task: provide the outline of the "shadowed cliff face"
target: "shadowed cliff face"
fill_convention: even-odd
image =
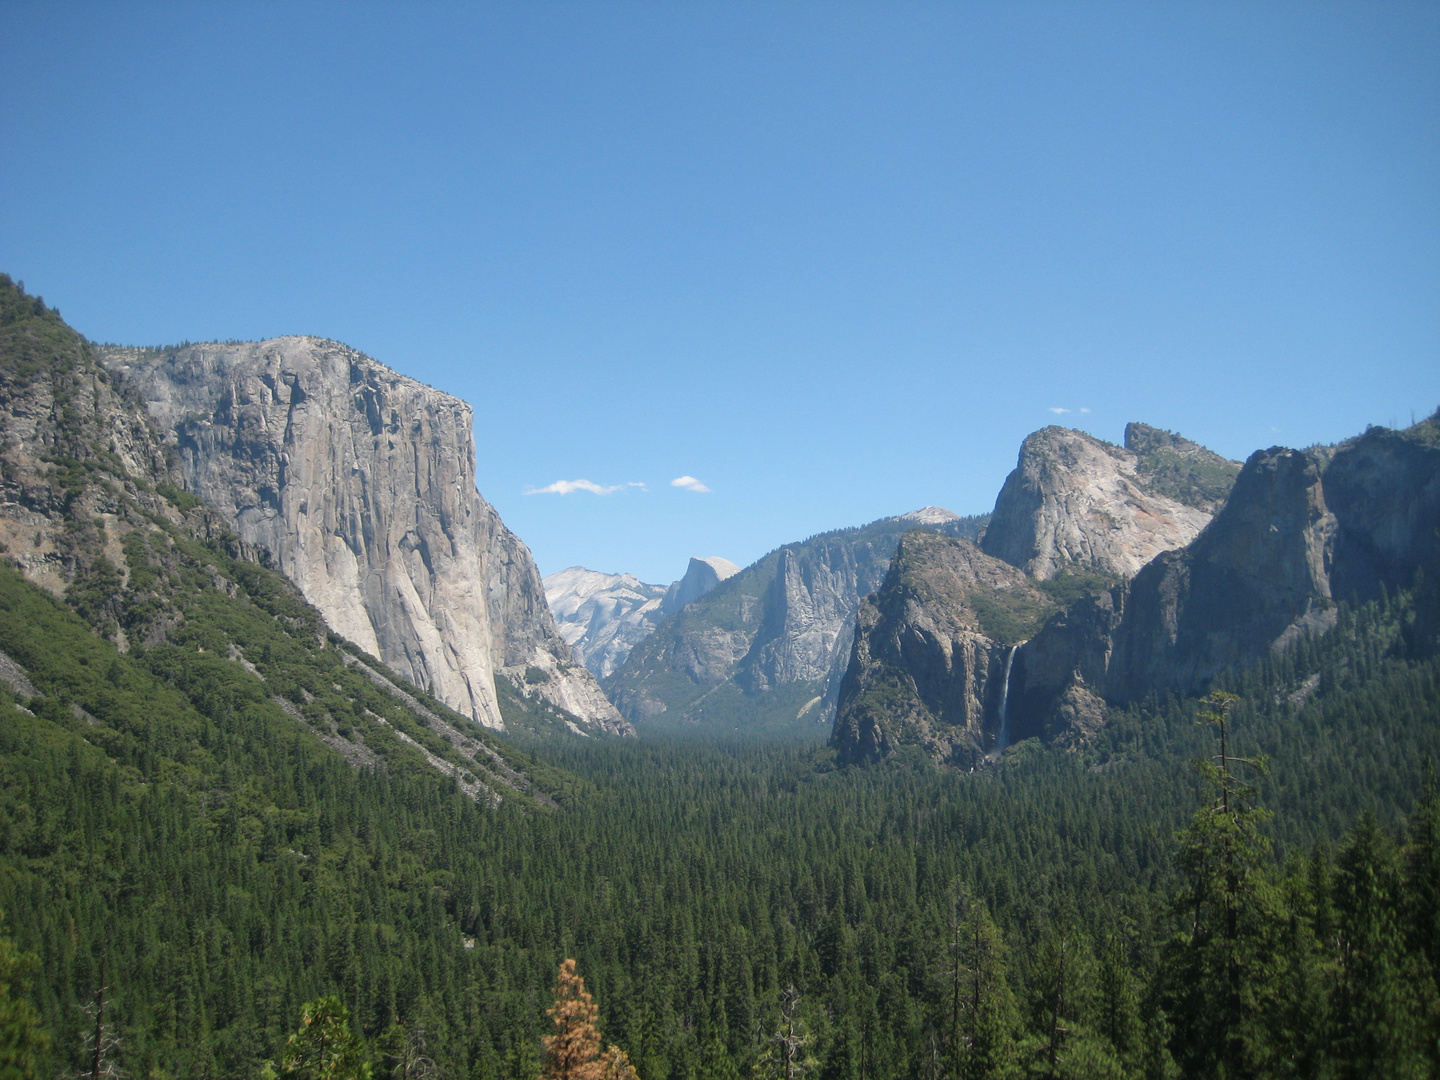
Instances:
[[[1440,638],[1435,581],[1440,580],[1440,419],[1439,415],[1400,433],[1376,428],[1328,453],[1274,447],[1251,455],[1230,489],[1226,462],[1175,435],[1131,425],[1138,469],[1195,502],[1225,500],[1212,522],[1184,547],[1159,552],[1131,578],[1073,600],[1015,651],[1008,682],[1007,711],[1010,741],[1035,736],[1058,742],[1083,740],[1104,723],[1105,705],[1134,702],[1153,692],[1201,693],[1220,670],[1242,666],[1335,623],[1337,599],[1370,601],[1384,589],[1417,588],[1417,633]],[[996,598],[1024,596],[1016,586],[987,581],[975,561],[907,538],[881,592],[863,604],[833,740],[847,761],[882,755],[905,743],[924,746],[937,760],[970,763],[987,743],[976,733],[993,729],[997,643],[976,620]],[[1114,507],[1146,505],[1118,454],[1077,433],[1048,428],[1030,438],[1000,500],[984,543],[1029,568],[1052,596],[1064,577],[1054,574],[1056,552],[1073,563],[1118,567],[1158,535],[1148,525],[1138,533]]]
[[[1006,661],[1014,646],[1002,629],[1018,628],[1023,635],[1055,606],[1025,573],[983,553],[971,542],[918,531],[903,536],[882,588],[860,604],[850,662],[841,687],[832,741],[844,763],[888,755],[897,745],[919,745],[938,762],[969,768],[993,745],[999,723]]]
[[[199,345],[162,353],[108,349],[104,362],[137,386],[152,417],[175,440],[187,488],[228,517],[243,540],[262,545],[336,630],[445,702],[489,727],[503,728],[493,680],[500,673],[588,722],[618,730],[625,726],[555,629],[531,555],[475,489],[471,409],[461,401],[395,373],[348,347],[322,339],[294,337],[240,345]]]
[[[1247,663],[1303,632],[1324,630],[1334,623],[1335,610],[1330,598],[1329,559],[1337,522],[1326,506],[1317,455],[1277,447],[1251,455],[1225,504],[1210,526],[1185,549],[1160,553],[1133,578],[1103,594],[1086,597],[1052,619],[1020,652],[1013,676],[1014,709],[1018,725],[1029,734],[1054,734],[1063,701],[1074,703],[1082,692],[1090,707],[1088,723],[1100,723],[1102,701],[1123,705],[1155,692],[1201,693],[1212,677],[1226,667]]]
[[[1006,480],[980,545],[985,552],[1045,581],[1073,565],[1121,577],[1131,577],[1159,552],[1185,546],[1211,520],[1208,512],[1165,495],[1141,471],[1141,462],[1155,460],[1153,446],[1163,435],[1193,448],[1195,444],[1141,425],[1131,425],[1146,437],[1147,457],[1103,443],[1082,432],[1051,426],[1029,435],[1022,445],[1017,466]],[[1178,462],[1186,461],[1176,449],[1165,449]]]
[[[1107,699],[1117,702],[1133,701],[1154,689],[1175,689],[1187,693],[1198,692],[1218,670],[1259,657],[1297,626],[1315,630],[1327,628],[1335,619],[1329,584],[1329,560],[1336,524],[1327,508],[1320,480],[1320,462],[1311,454],[1277,447],[1251,455],[1225,508],[1208,529],[1185,551],[1165,553],[1143,569],[1131,584],[1104,687]]]
[[[1417,569],[1433,585],[1440,580],[1440,418],[1440,414],[1401,432],[1377,428],[1345,444],[1334,456],[1323,477],[1324,498],[1337,517],[1338,530],[1335,536],[1331,590],[1335,599],[1368,598],[1378,595],[1382,587],[1389,590],[1414,587]]]
[[[1323,453],[1276,448],[1255,453],[1246,464],[1226,504],[1209,527],[1184,550],[1161,553],[1132,580],[1101,596],[1084,599],[1053,619],[1020,652],[1011,684],[1020,722],[1037,734],[1052,722],[1060,700],[1079,687],[1116,705],[1139,700],[1152,691],[1200,693],[1219,670],[1252,662],[1307,633],[1324,631],[1335,622],[1335,600],[1368,601],[1387,589],[1420,587],[1429,599],[1440,567],[1440,419],[1432,418],[1401,433],[1377,428],[1338,447],[1327,465]],[[1434,633],[1434,618],[1424,621],[1433,599],[1417,603],[1422,632]]]

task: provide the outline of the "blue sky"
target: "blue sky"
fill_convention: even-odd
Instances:
[[[669,582],[694,554],[748,562],[783,542],[928,504],[988,511],[1025,433],[1057,421],[1118,442],[1131,418],[1181,431],[1234,458],[1275,443],[1305,446],[1427,414],[1440,404],[1440,12],[1435,4],[393,4],[2,4],[0,55],[0,269],[24,280],[91,339],[141,344],[309,333],[336,338],[475,405],[478,485],[549,573],[575,563]],[[583,479],[604,492],[539,490]]]

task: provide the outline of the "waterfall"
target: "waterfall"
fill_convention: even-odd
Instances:
[[[1019,646],[1012,645],[1007,655],[1005,665],[999,709],[999,717],[996,752],[1004,751],[1009,742],[1008,717],[1008,690],[1014,656]]]

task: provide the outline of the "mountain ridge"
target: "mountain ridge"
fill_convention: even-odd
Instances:
[[[1211,521],[1183,547],[1160,551],[1132,577],[1093,581],[1025,636],[1014,634],[1002,694],[992,694],[977,724],[972,708],[957,722],[932,704],[944,681],[932,659],[905,660],[887,642],[924,635],[955,614],[943,599],[957,571],[920,560],[906,548],[870,608],[891,611],[889,623],[872,614],[855,644],[831,741],[845,760],[869,760],[907,744],[921,745],[937,760],[972,768],[988,747],[1003,749],[1007,736],[1083,744],[1106,722],[1107,708],[1133,705],[1155,694],[1201,694],[1215,676],[1253,663],[1335,625],[1338,601],[1363,604],[1402,589],[1416,589],[1416,635],[1440,641],[1435,584],[1440,565],[1440,418],[1438,414],[1400,433],[1376,428],[1323,452],[1272,447],[1250,455]],[[929,604],[910,601],[900,616],[901,579],[932,575]],[[969,666],[993,676],[999,642],[977,643],[972,636],[964,644],[987,655]],[[887,686],[897,706],[889,725],[865,692]],[[1053,489],[1065,491],[1072,478],[1061,478]]]
[[[661,627],[636,645],[624,664],[603,683],[619,710],[637,724],[660,722],[690,728],[752,726],[791,731],[830,722],[850,644],[854,614],[862,597],[880,584],[899,536],[915,526],[975,535],[984,519],[964,518],[939,508],[930,508],[813,535],[797,543],[781,545],[671,616]]]

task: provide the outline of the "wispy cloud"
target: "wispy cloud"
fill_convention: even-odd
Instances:
[[[552,494],[567,495],[576,491],[585,491],[598,495],[609,495],[628,485],[619,484],[606,486],[598,484],[586,479],[560,480],[541,488],[530,488],[524,494]]]
[[[1080,413],[1085,414],[1091,412],[1090,408],[1086,407],[1081,407],[1079,410]]]
[[[1070,409],[1062,407],[1051,407],[1047,410],[1058,415],[1070,412]]]
[[[705,493],[711,490],[709,487],[693,476],[686,475],[674,479],[670,482],[673,487],[682,488],[701,493]]]

